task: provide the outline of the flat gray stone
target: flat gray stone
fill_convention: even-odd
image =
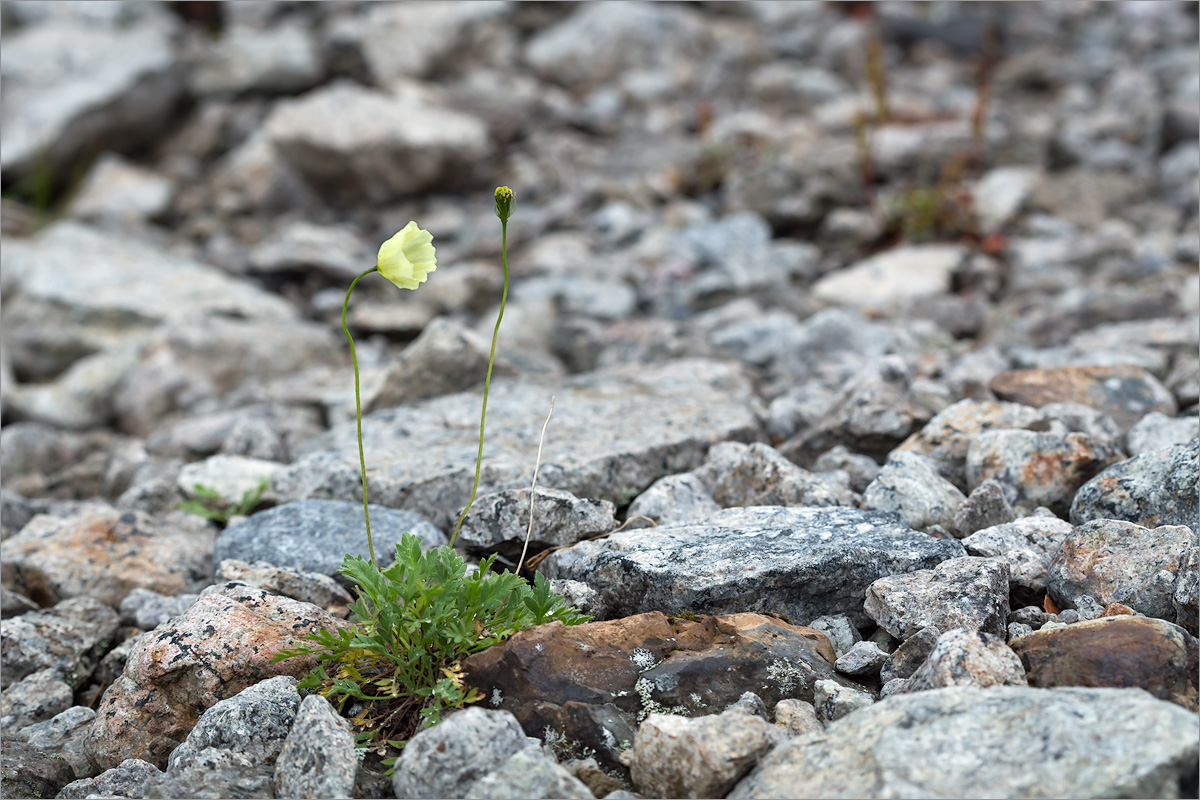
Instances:
[[[18,732],[36,723],[47,721],[71,707],[73,696],[72,687],[65,682],[61,673],[54,668],[45,668],[28,675],[0,691],[0,724],[7,733]]]
[[[638,366],[588,374],[552,385],[529,382],[494,381],[490,392],[483,468],[479,488],[481,494],[529,487],[548,400],[555,395],[557,403],[544,446],[538,484],[624,506],[659,477],[687,471],[701,464],[710,445],[727,440],[753,441],[761,435],[753,408],[752,391],[743,373],[732,365],[708,360],[680,360],[650,371]],[[378,412],[363,418],[363,431],[370,499],[382,505],[414,510],[450,531],[470,494],[478,445],[480,394],[467,392]],[[297,462],[278,473],[267,496],[278,501],[318,497],[362,502],[355,423],[351,421],[301,446]]]
[[[874,642],[861,641],[857,643],[837,659],[834,667],[840,672],[854,676],[877,674],[885,661],[889,658],[889,654],[880,649]]]
[[[301,96],[277,102],[264,124],[268,137],[280,155],[317,190],[357,201],[384,202],[459,179],[486,156],[488,141],[486,126],[477,118],[449,108],[417,94],[402,96],[340,79]]]
[[[785,458],[775,449],[764,443],[721,442],[710,449],[706,462],[693,472],[705,485],[716,502],[722,507],[743,506],[855,506],[855,496],[848,488],[822,475],[809,472]]]
[[[258,562],[324,575],[340,580],[346,580],[338,571],[346,554],[369,557],[361,498],[359,503],[324,500],[304,500],[270,508],[229,526],[217,538],[212,560],[218,564],[228,558],[252,563]],[[395,560],[395,546],[405,531],[419,536],[425,549],[446,543],[445,535],[420,514],[371,504],[369,508],[376,559],[382,568]]]
[[[754,798],[899,797],[994,797],[999,798],[1060,797],[1184,797],[1189,785],[1194,786],[1200,729],[1195,714],[1136,689],[953,687],[887,698],[828,727],[823,736],[807,736],[779,745],[727,796],[733,800]]]
[[[111,149],[125,149],[151,141],[167,121],[163,110],[171,107],[183,88],[183,74],[175,54],[169,26],[145,20],[126,26],[89,24],[79,21],[31,26],[8,33],[3,64],[5,137],[0,166],[12,180],[35,171],[43,161],[58,176],[65,177],[83,155]]]
[[[861,606],[868,586],[879,577],[922,569],[964,553],[957,540],[938,540],[910,530],[895,513],[839,508],[789,508],[767,506],[725,509],[702,524],[617,532],[601,540],[585,542],[551,554],[541,567],[550,577],[582,580],[598,590],[610,619],[648,611],[714,613],[768,611],[805,621],[821,615],[845,614],[856,624],[868,623]]]
[[[869,706],[876,701],[869,693],[839,684],[831,680],[817,680],[814,685],[814,705],[817,718],[826,725],[858,710]]]

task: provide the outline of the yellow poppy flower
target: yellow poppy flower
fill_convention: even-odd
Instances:
[[[428,274],[436,270],[436,255],[431,233],[418,227],[416,221],[410,221],[405,227],[381,245],[378,252],[377,267],[380,274],[400,288],[414,290],[427,280]]]

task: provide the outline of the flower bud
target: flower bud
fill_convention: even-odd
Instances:
[[[496,187],[495,194],[495,207],[496,213],[502,222],[507,221],[511,215],[513,204],[513,192],[509,187],[505,186]]]

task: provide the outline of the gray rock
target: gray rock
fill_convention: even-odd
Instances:
[[[710,449],[705,463],[693,471],[708,489],[714,500],[722,507],[745,506],[851,506],[855,504],[852,492],[822,476],[808,472],[785,458],[773,448],[763,443],[744,444],[737,442],[721,442]]]
[[[226,559],[265,563],[273,566],[286,567],[345,580],[338,572],[346,553],[369,557],[361,504],[328,500],[302,500],[262,511],[226,528],[217,538],[212,559],[218,564]],[[382,568],[395,560],[395,545],[405,531],[420,536],[424,549],[446,544],[445,535],[419,513],[370,505],[376,559]]]
[[[127,376],[111,400],[120,429],[139,436],[149,435],[170,413],[209,410],[234,402],[239,389],[243,398],[258,402],[272,395],[296,404],[306,399],[314,405],[321,405],[321,398],[298,398],[294,396],[300,387],[314,394],[310,383],[297,381],[295,374],[337,362],[341,347],[330,328],[307,320],[272,320],[212,314],[187,320],[174,320],[155,331],[147,340],[143,358]],[[214,351],[223,354],[221,359],[211,358]]]
[[[979,530],[961,541],[969,554],[974,556],[1003,558],[1010,564],[1010,580],[1014,586],[1024,587],[1031,595],[1044,591],[1046,584],[1046,572],[1051,559],[1061,543],[1073,532],[1071,524],[1052,516],[1028,516],[1004,524]]]
[[[741,695],[737,701],[726,707],[725,712],[735,708],[740,709],[765,720],[769,720],[765,704],[760,696],[751,691],[746,691]]]
[[[1191,548],[1187,552],[1181,564],[1172,601],[1175,609],[1175,622],[1186,629],[1194,636],[1200,635],[1198,631],[1198,607],[1200,607],[1200,548]]]
[[[884,662],[888,660],[889,654],[881,650],[875,643],[862,641],[857,643],[843,655],[839,656],[834,667],[840,672],[854,676],[878,674]]]
[[[277,152],[318,191],[355,201],[384,202],[457,181],[487,154],[487,129],[482,121],[419,96],[403,97],[340,79],[294,99],[279,101],[264,124],[268,135]]]
[[[846,472],[850,478],[850,486],[852,490],[861,493],[880,473],[881,467],[874,459],[860,454],[851,452],[841,445],[837,445],[824,453],[814,461],[812,469],[817,472],[828,472],[839,470]]]
[[[1034,629],[1030,625],[1019,622],[1010,622],[1007,627],[1007,641],[1011,642],[1018,638],[1032,634]]]
[[[932,411],[913,395],[911,370],[901,356],[885,356],[866,365],[845,384],[828,413],[809,430],[801,433],[780,445],[779,450],[787,458],[803,466],[812,463],[818,455],[839,444],[853,451],[881,460],[932,416]]]
[[[1004,493],[1003,488],[998,482],[988,479],[978,485],[955,512],[951,521],[950,530],[959,538],[964,538],[984,529],[1015,521],[1015,514]]]
[[[105,651],[111,646],[119,621],[115,611],[100,601],[90,597],[76,597],[59,602],[51,608],[0,621],[0,636],[3,642],[4,670],[0,680],[4,688],[40,670],[51,668],[58,671],[67,684],[76,690],[83,685]]]
[[[271,236],[262,241],[250,252],[249,265],[254,272],[265,273],[315,270],[332,279],[349,281],[363,271],[365,263],[369,265],[375,256],[363,237],[350,226],[320,225],[304,220],[294,220],[286,223]]]
[[[91,797],[147,798],[146,790],[157,786],[163,774],[155,765],[137,759],[127,759],[117,766],[103,772],[97,776],[76,780],[64,786],[57,796],[63,800],[82,800]]]
[[[506,4],[494,1],[464,4],[449,2],[437,2],[419,7],[396,5],[372,6],[362,20],[362,31],[354,30],[354,38],[360,38],[361,57],[374,83],[386,86],[403,82],[407,78],[427,77],[446,67],[462,49],[472,47],[473,36],[488,36],[486,23],[504,19],[511,13]],[[395,42],[405,38],[421,43],[421,47],[396,47]]]
[[[566,491],[538,487],[533,510],[534,523],[529,541],[529,555],[549,547],[568,546],[616,528],[615,506],[607,500],[581,499]],[[495,493],[478,497],[460,528],[460,542],[470,551],[483,554],[497,552],[515,562],[520,556],[529,529],[530,515],[530,490],[526,488]]]
[[[1048,616],[1046,611],[1042,607],[1031,605],[1012,610],[1007,618],[1009,622],[1018,622],[1029,626],[1036,629],[1041,626]]]
[[[711,516],[720,510],[721,506],[714,500],[702,481],[693,472],[670,475],[658,479],[632,501],[626,513],[626,520],[632,520],[636,517],[645,517],[658,526],[699,522]],[[641,524],[631,523],[629,527],[644,527],[644,520]]]
[[[9,33],[4,64],[6,140],[0,167],[13,180],[47,166],[56,177],[65,177],[83,155],[110,149],[126,150],[151,141],[167,122],[163,110],[171,107],[183,88],[183,75],[177,64],[168,26],[145,20],[126,26],[100,26],[77,21],[35,26]],[[48,69],[46,64],[58,64],[56,69]]]
[[[646,611],[715,613],[761,611],[787,614],[791,619],[811,619],[819,615],[844,614],[856,623],[867,623],[861,604],[868,585],[879,576],[913,571],[959,555],[962,547],[955,541],[936,540],[909,530],[895,514],[839,508],[756,507],[724,510],[703,524],[621,532],[552,553],[540,567],[549,577],[584,580],[601,594],[607,613],[616,618]]]
[[[175,190],[171,181],[162,175],[130,162],[113,153],[107,153],[100,157],[70,201],[68,212],[73,217],[110,223],[142,223],[162,217],[168,210]]]
[[[1109,440],[1096,440],[1085,434],[1012,430],[994,430],[981,433],[972,440],[968,450],[966,467],[968,484],[972,489],[989,478],[1000,483],[1008,500],[1017,512],[1026,512],[1037,506],[1046,506],[1064,515],[1077,489],[1094,475],[1120,458],[1122,452]]]
[[[57,753],[69,763],[77,779],[91,777],[97,772],[84,753],[82,745],[95,714],[92,709],[82,706],[72,706],[48,720],[34,724],[10,734],[11,740],[23,741],[45,752]]]
[[[1102,440],[1110,443],[1120,449],[1120,442],[1123,441],[1124,429],[1107,413],[1091,406],[1078,402],[1056,402],[1043,405],[1039,409],[1048,426],[1052,428],[1054,423],[1060,423],[1069,431],[1083,433],[1095,440]]]
[[[359,764],[356,752],[354,735],[345,719],[339,716],[327,700],[319,695],[307,695],[300,704],[294,720],[275,762],[274,785],[276,796],[295,798],[348,798],[352,796]]]
[[[639,366],[578,376],[551,385],[494,380],[489,399],[489,417],[506,421],[488,429],[487,459],[478,490],[483,493],[529,487],[548,397],[556,396],[556,411],[544,447],[538,483],[623,506],[660,476],[684,472],[700,464],[709,445],[722,440],[753,440],[760,435],[748,383],[740,370],[725,363],[680,359],[650,372]],[[371,498],[380,504],[413,509],[449,531],[470,494],[478,445],[479,394],[468,392],[378,412],[364,419],[363,430]],[[299,460],[277,475],[269,496],[278,500],[319,497],[361,502],[358,448],[353,420],[302,446]],[[681,407],[679,397],[693,399]]]
[[[904,691],[910,692],[923,691],[950,686],[971,686],[986,687],[998,685],[1026,686],[1025,671],[1020,658],[1006,644],[1004,638],[960,628],[947,631],[940,636],[925,661],[910,678]]]
[[[934,460],[945,477],[961,489],[967,490],[966,458],[970,444],[981,432],[993,429],[1026,428],[1039,422],[1042,418],[1038,409],[1019,404],[964,399],[940,411],[919,431],[899,445],[898,450],[917,452]]]
[[[1181,525],[1150,529],[1128,522],[1113,520],[1097,520],[1081,525],[1065,538],[1049,563],[1046,580],[1048,593],[1060,608],[1071,610],[1075,596],[1088,595],[1105,605],[1118,601],[1145,615],[1174,621],[1176,613],[1173,601],[1177,579],[1184,565],[1188,550],[1197,546],[1197,535],[1190,529]]]
[[[930,626],[922,629],[911,635],[894,650],[881,668],[880,679],[882,683],[888,684],[898,679],[907,680],[918,670],[928,657],[940,636],[938,628]]]
[[[863,611],[896,638],[906,639],[924,627],[933,627],[941,631],[962,627],[1003,636],[1009,609],[1009,567],[1005,560],[966,557],[942,562],[933,568],[881,578],[868,587]]]
[[[814,706],[818,720],[827,725],[853,712],[873,704],[875,700],[869,693],[844,686],[830,680],[817,680],[814,686]]]
[[[9,387],[7,406],[15,419],[44,423],[67,429],[82,430],[108,425],[112,416],[112,395],[138,362],[139,347],[125,346],[83,357],[73,363],[66,371],[49,382],[27,385],[16,384]]]
[[[166,772],[170,777],[179,773],[184,763],[192,763],[207,750],[224,750],[234,752],[246,759],[254,770],[273,767],[291,728],[301,702],[294,677],[278,676],[253,685],[207,709],[182,743],[171,752]]]
[[[6,732],[17,732],[34,724],[49,720],[70,707],[73,699],[72,687],[67,684],[58,669],[46,668],[32,673],[8,685],[0,694],[0,724]]]
[[[299,317],[293,307],[280,297],[233,278],[213,268],[125,235],[103,232],[70,220],[51,224],[32,238],[11,241],[0,258],[10,296],[21,301],[5,320],[23,333],[18,339],[6,339],[6,351],[15,366],[33,365],[35,373],[57,375],[82,355],[143,341],[147,333],[162,323],[213,313],[248,320],[273,320],[276,324]],[[79,252],[89,253],[88,270],[80,271],[77,267]],[[62,281],[63,274],[73,274],[73,281]],[[204,350],[211,361],[211,349]],[[157,278],[147,282],[147,274]]]
[[[421,731],[411,739],[394,765],[393,785],[397,798],[463,798],[476,781],[499,767],[511,756],[521,750],[536,746],[536,740],[528,739],[515,717],[509,711],[487,711],[474,705],[449,716],[436,725]]]
[[[260,30],[241,26],[227,29],[221,37],[209,47],[203,49],[201,57],[191,75],[190,83],[193,93],[201,96],[215,94],[235,94],[253,91],[263,93],[296,93],[316,85],[325,73],[320,53],[310,33],[298,24],[283,24]]]
[[[371,412],[411,402],[467,390],[482,383],[486,375],[491,342],[445,317],[436,317],[428,324],[417,339],[404,350],[400,357],[387,371],[377,392],[364,397],[364,412]],[[501,363],[493,368],[494,376],[513,375],[512,365]]]
[[[566,604],[577,609],[583,613],[595,618],[604,616],[603,608],[599,594],[592,588],[582,581],[554,579],[550,581],[551,591],[555,594],[563,598]]]
[[[336,581],[327,575],[303,571],[288,567],[278,567],[262,562],[251,564],[233,559],[227,559],[220,562],[214,576],[216,582],[237,581],[323,608],[335,616],[344,617],[348,615],[348,607],[354,598]]]
[[[811,287],[815,297],[830,304],[853,305],[862,308],[880,308],[911,299],[948,292],[951,276],[966,254],[958,245],[926,244],[903,246],[888,250],[821,278]]]
[[[1038,171],[1027,167],[1004,167],[993,168],[981,177],[973,191],[974,208],[982,233],[991,234],[1000,231],[1020,210],[1038,178]]]
[[[1081,487],[1075,496],[1070,509],[1070,520],[1075,526],[1097,519],[1125,520],[1149,527],[1165,525],[1187,525],[1194,531],[1198,531],[1198,501],[1195,488],[1200,478],[1200,470],[1197,465],[1200,451],[1200,439],[1192,439],[1189,443],[1147,452],[1109,467]]]
[[[1095,619],[1103,615],[1105,607],[1089,595],[1078,595],[1072,599],[1072,608],[1062,612],[1060,618],[1071,610],[1077,612],[1080,620],[1090,620]]]
[[[914,529],[922,530],[937,525],[951,529],[955,513],[967,498],[952,484],[943,478],[932,461],[916,453],[900,452],[893,455],[864,493],[862,507],[868,509],[899,512]]]
[[[273,792],[270,771],[250,757],[232,749],[210,747],[188,753],[186,757],[181,757],[160,779],[147,780],[144,797],[171,800],[186,798],[202,798],[216,800],[229,797],[248,798],[272,798]]]
[[[536,747],[528,747],[511,755],[495,768],[471,784],[464,797],[485,800],[536,798],[581,798],[591,800],[594,796],[585,784]]]
[[[805,626],[824,633],[830,641],[834,649],[835,655],[839,658],[847,653],[862,639],[858,630],[847,615],[827,615],[815,618]]]
[[[733,800],[748,798],[819,798],[837,795],[873,798],[905,796],[1074,797],[1121,796],[1182,797],[1194,780],[1199,732],[1195,715],[1137,689],[991,687],[952,687],[896,697],[863,709],[828,729],[824,736],[795,739],[776,748],[727,796]]]
[[[645,795],[653,797],[723,797],[735,784],[781,736],[767,721],[736,707],[717,715],[692,718],[666,714],[651,714],[639,725],[629,757],[631,777],[636,788]]]
[[[1157,411],[1153,411],[1144,417],[1130,429],[1127,435],[1127,451],[1134,456],[1153,451],[1162,450],[1175,445],[1185,445],[1200,434],[1200,421],[1194,416],[1171,418]]]
[[[702,22],[689,10],[639,2],[631,2],[615,6],[582,6],[568,18],[542,31],[530,40],[525,51],[526,60],[544,79],[570,86],[604,83],[617,77],[626,70],[662,68],[682,58],[699,56],[707,39]]]
[[[791,736],[800,736],[805,734],[822,730],[824,726],[817,717],[813,704],[799,699],[791,698],[785,698],[776,704],[774,710],[775,725]]]
[[[7,741],[0,757],[0,791],[7,797],[52,797],[75,777],[66,759],[24,742]]]
[[[181,614],[199,598],[198,594],[187,594],[168,596],[147,589],[135,588],[122,600],[119,609],[123,623],[145,630],[149,630],[166,621]]]
[[[0,585],[0,614],[4,619],[21,615],[30,611],[38,610],[39,606],[30,599],[19,593],[10,590],[5,586]]]
[[[39,515],[19,533],[0,544],[0,575],[9,588],[47,606],[62,598],[89,596],[117,607],[131,590],[140,587],[175,596],[207,585],[214,532],[208,521],[182,514],[153,517],[141,511],[122,511],[99,503],[64,516]]]

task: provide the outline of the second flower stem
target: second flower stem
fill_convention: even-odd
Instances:
[[[509,283],[507,264],[507,221],[501,218],[502,230],[502,263],[504,283],[500,308],[494,329],[485,383],[481,415],[479,444],[473,485],[469,499],[456,524],[449,540],[449,546],[453,547],[458,532],[475,498],[479,483],[483,449],[487,403],[498,335],[505,308]]]
[[[369,520],[367,493],[367,478],[366,474],[362,432],[362,418],[360,384],[359,372],[354,341],[346,322],[347,308],[351,293],[360,279],[378,270],[377,266],[363,272],[354,279],[348,288],[343,305],[342,314],[342,327],[349,341],[354,371],[355,400],[356,406],[357,436],[362,482],[363,505],[369,553],[372,565],[378,568],[374,550]]]

